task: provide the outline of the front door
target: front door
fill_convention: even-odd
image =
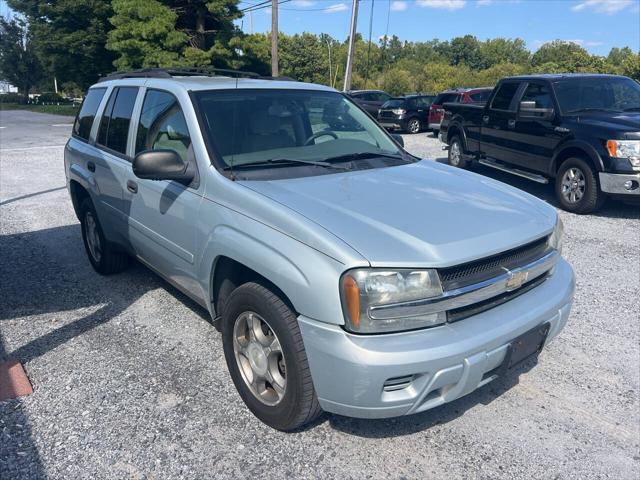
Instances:
[[[200,299],[202,295],[196,279],[195,254],[195,245],[197,217],[202,197],[199,188],[198,174],[192,185],[183,185],[174,181],[156,181],[136,178],[129,164],[127,185],[124,194],[124,204],[129,207],[129,226],[130,238],[137,255],[146,263],[170,280]],[[135,138],[134,154],[147,150],[164,149],[174,150],[186,162],[196,164],[190,136],[182,109],[176,97],[166,91],[147,89],[145,93]]]
[[[547,172],[554,151],[566,133],[561,129],[557,129],[552,118],[548,119],[542,118],[524,118],[518,115],[513,133],[514,163],[531,170],[541,172]],[[544,82],[529,82],[520,100],[521,101],[534,101],[536,108],[554,109],[558,111],[554,103],[549,87]]]

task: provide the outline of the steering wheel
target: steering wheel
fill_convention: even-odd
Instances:
[[[314,140],[320,137],[325,136],[330,136],[337,140],[339,138],[338,137],[334,132],[326,130],[324,130],[314,134],[307,138],[303,146],[307,146],[311,145]]]

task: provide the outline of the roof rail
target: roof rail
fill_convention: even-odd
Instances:
[[[275,80],[296,81],[288,77],[280,77],[262,76],[254,72],[236,70],[210,67],[178,67],[176,68],[150,68],[127,71],[117,72],[112,73],[100,78],[97,83],[112,80],[131,78],[171,78],[177,76],[225,76],[237,78],[249,78],[269,80]]]

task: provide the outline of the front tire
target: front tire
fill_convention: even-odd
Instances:
[[[585,160],[575,157],[569,159],[562,163],[556,177],[555,186],[556,196],[562,208],[567,211],[578,214],[587,214],[595,211],[601,207],[606,199],[606,195],[600,191],[595,170]]]
[[[92,266],[99,274],[106,275],[117,273],[125,269],[128,265],[130,259],[127,254],[116,249],[111,243],[107,241],[94,206],[90,198],[86,198],[81,202],[80,211],[80,219],[82,232],[82,236],[86,252]]]
[[[451,140],[449,144],[448,155],[448,161],[449,165],[459,168],[468,168],[468,161],[464,157],[462,142],[458,136],[454,136]]]
[[[412,118],[408,120],[407,125],[407,131],[412,134],[416,134],[420,132],[421,130],[421,123],[419,119],[417,118]]]
[[[222,321],[223,344],[226,362],[233,381],[243,401],[255,416],[273,428],[284,431],[293,430],[316,419],[322,412],[316,396],[297,318],[294,312],[278,295],[259,283],[250,282],[242,285],[233,291],[225,305]]]

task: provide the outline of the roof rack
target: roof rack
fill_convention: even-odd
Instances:
[[[210,67],[183,67],[179,68],[150,68],[127,71],[117,72],[112,73],[100,78],[97,83],[113,80],[131,78],[170,78],[178,76],[210,76],[208,77],[223,76],[237,78],[248,78],[268,80],[277,80],[294,81],[296,80],[288,77],[282,77],[262,76],[254,72],[236,70]]]

